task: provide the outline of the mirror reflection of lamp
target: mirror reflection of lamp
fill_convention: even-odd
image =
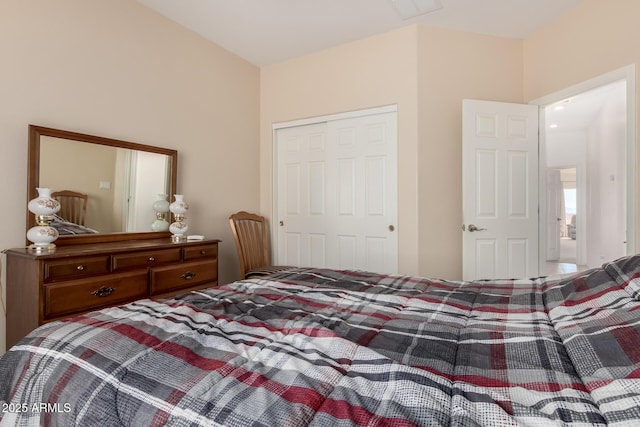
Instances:
[[[183,201],[184,195],[180,194],[174,194],[175,201],[168,206],[174,217],[174,222],[169,227],[169,231],[173,234],[172,241],[177,242],[187,240],[185,235],[188,229],[188,225],[184,221],[188,207],[187,203]]]
[[[156,214],[156,219],[151,225],[152,231],[160,232],[161,231],[169,231],[169,223],[166,218],[169,211],[169,203],[167,199],[167,194],[158,194],[159,199],[153,203],[152,207]]]
[[[58,230],[50,225],[53,220],[54,214],[58,212],[61,207],[59,202],[51,197],[51,189],[47,188],[35,188],[38,192],[38,196],[28,202],[28,210],[35,215],[35,220],[37,225],[29,229],[27,233],[27,239],[33,243],[29,247],[29,249],[37,251],[53,250],[55,247],[54,241],[59,237]]]

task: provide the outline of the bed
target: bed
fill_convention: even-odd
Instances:
[[[640,425],[640,257],[633,255],[569,277],[459,282],[328,269],[296,269],[259,279],[250,279],[165,300],[144,300],[40,326],[0,359],[0,425],[115,425],[329,426],[379,426]]]
[[[60,236],[80,235],[91,234],[96,234],[99,232],[97,230],[87,227],[87,226],[71,222],[57,215],[53,215],[53,220],[50,224],[50,226],[55,228]]]

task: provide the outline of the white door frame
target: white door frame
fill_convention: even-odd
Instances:
[[[277,161],[278,157],[278,151],[277,130],[285,128],[309,125],[338,120],[369,116],[374,115],[388,113],[397,113],[398,109],[397,104],[389,105],[359,110],[338,113],[283,122],[275,123],[272,126],[272,154],[273,158],[272,181],[273,194],[272,207],[272,212],[271,231],[272,240],[271,240],[273,263],[279,264],[278,253],[278,229],[279,225],[277,220],[278,216],[278,165]],[[398,237],[398,246],[400,245],[400,241]]]
[[[622,80],[626,80],[626,102],[627,106],[626,131],[626,159],[627,163],[626,190],[626,200],[627,208],[626,217],[627,235],[626,246],[627,254],[633,254],[636,250],[636,178],[637,174],[636,167],[636,84],[635,80],[636,72],[636,65],[632,64],[569,87],[562,90],[531,101],[530,104],[538,105],[541,111],[546,106],[580,94],[599,87]],[[540,195],[546,194],[546,183],[544,172],[546,166],[544,114],[539,114],[540,125],[539,150],[539,162],[540,176],[539,183]],[[546,246],[546,239],[544,217],[540,216],[539,246],[540,250],[540,272],[544,267],[544,250]],[[540,196],[540,212],[546,212],[546,199]]]

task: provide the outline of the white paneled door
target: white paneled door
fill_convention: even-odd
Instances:
[[[387,273],[396,273],[398,264],[397,213],[397,117],[395,112],[381,113],[333,120],[312,124],[276,129],[276,179],[277,263],[287,265],[366,270]]]
[[[463,100],[463,280],[533,277],[538,273],[538,107],[533,105],[512,104],[487,101]]]

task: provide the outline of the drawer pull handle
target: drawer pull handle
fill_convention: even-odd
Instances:
[[[148,260],[150,262],[154,262],[155,260],[156,259],[152,256],[153,257],[149,257]]]
[[[202,255],[206,255],[206,250],[201,250],[200,253]]]
[[[196,273],[189,271],[180,276],[182,279],[189,280],[193,279],[196,275]]]
[[[78,271],[82,271],[86,268],[82,265],[78,265],[77,268]]]
[[[114,289],[115,288],[102,286],[98,289],[90,293],[93,295],[99,297],[105,297],[110,295],[116,290]]]

